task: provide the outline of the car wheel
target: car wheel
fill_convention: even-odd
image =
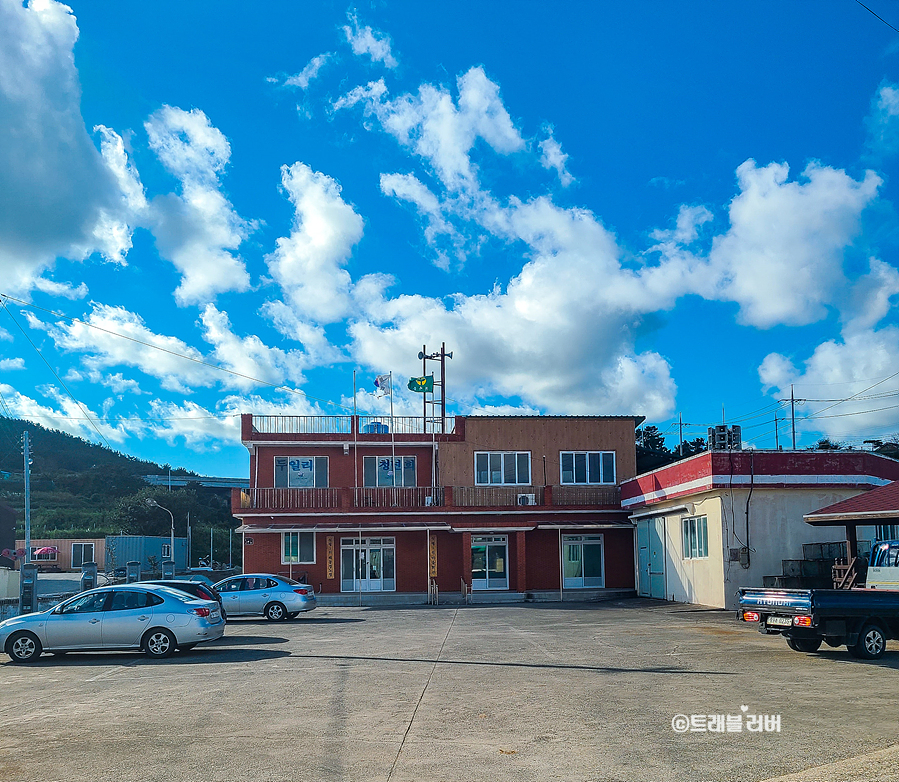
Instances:
[[[287,618],[288,614],[284,605],[278,602],[274,602],[267,605],[264,613],[266,618],[271,621],[282,621]]]
[[[42,651],[42,646],[38,638],[30,632],[21,631],[12,635],[8,641],[6,647],[6,651],[12,661],[17,663],[26,662],[30,662],[38,658]]]
[[[862,630],[860,634],[854,650],[857,656],[863,659],[873,660],[882,657],[886,649],[886,637],[881,627],[875,624],[868,624]]]
[[[176,639],[170,631],[162,628],[157,628],[149,631],[145,636],[143,643],[143,648],[145,652],[149,657],[161,659],[170,656],[174,651],[176,647]]]
[[[787,642],[790,648],[798,652],[812,653],[818,651],[822,642],[820,639],[809,639],[787,638]]]

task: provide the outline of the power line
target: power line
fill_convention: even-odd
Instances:
[[[55,370],[46,359],[19,323],[12,314],[2,297],[0,297],[0,303],[23,335],[51,372],[72,400],[85,416],[109,449],[113,450],[112,446],[92,418],[89,417],[87,411],[79,401],[73,395]]]
[[[898,29],[877,14],[871,9],[859,0],[856,0],[857,3],[883,23],[895,32],[899,33],[899,29]]]
[[[344,410],[351,410],[352,408],[330,400],[314,397],[301,390],[251,376],[193,357],[129,336],[96,325],[83,320],[50,310],[0,292],[0,302],[6,299],[20,305],[44,312],[58,318],[74,323],[79,323],[85,326],[176,357],[222,372],[263,385],[284,390],[304,397],[308,399],[337,407]]]

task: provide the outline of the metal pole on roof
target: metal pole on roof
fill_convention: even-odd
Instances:
[[[796,450],[796,442],[795,419],[795,401],[793,384],[791,384],[791,410],[792,432],[792,450]]]

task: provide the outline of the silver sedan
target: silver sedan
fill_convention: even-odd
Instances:
[[[162,586],[142,586],[138,583],[90,589],[46,611],[22,615],[0,622],[0,646],[14,662],[27,662],[37,659],[43,651],[57,654],[74,651],[123,650],[140,649],[153,658],[167,658],[175,649],[188,650],[200,643],[223,636],[225,623],[217,602],[197,599],[191,595]]]
[[[222,599],[222,606],[228,617],[247,615],[263,615],[272,622],[296,617],[299,613],[314,610],[317,606],[316,596],[312,587],[289,578],[267,574],[245,574],[220,581],[214,585]]]

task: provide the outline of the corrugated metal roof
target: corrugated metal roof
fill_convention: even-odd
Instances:
[[[841,520],[848,521],[858,519],[899,516],[899,481],[895,481],[884,486],[876,488],[805,515],[804,518],[810,523]]]

